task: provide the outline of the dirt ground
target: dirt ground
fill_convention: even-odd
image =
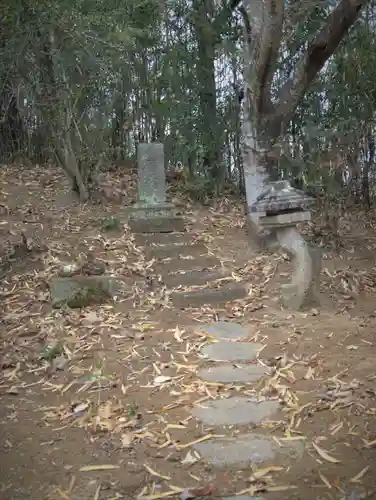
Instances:
[[[241,206],[225,198],[210,208],[186,207],[191,235],[203,239],[223,261],[234,261],[237,269],[232,277],[249,285],[249,296],[218,310],[208,309],[179,311],[170,307],[162,290],[149,294],[136,288],[133,298],[82,310],[53,310],[49,303],[48,284],[63,262],[78,260],[89,252],[107,264],[108,272],[133,281],[147,274],[147,266],[126,225],[124,207],[135,195],[135,176],[114,174],[103,180],[102,202],[81,207],[70,194],[64,178],[51,167],[14,166],[0,168],[0,235],[8,241],[20,238],[28,248],[11,267],[4,271],[0,284],[1,309],[0,316],[1,347],[0,412],[1,451],[0,500],[180,498],[253,494],[272,500],[305,499],[376,498],[376,338],[376,270],[374,262],[376,235],[372,222],[376,214],[350,216],[341,225],[339,239],[313,226],[303,228],[309,238],[323,245],[324,259],[321,284],[322,307],[297,313],[282,310],[278,301],[279,284],[289,279],[290,262],[283,253],[255,255],[248,245]],[[274,436],[278,442],[297,439],[305,449],[303,460],[264,465],[262,469],[220,470],[202,464],[192,452],[189,444],[216,432],[190,418],[189,406],[225,391],[277,395],[283,404],[277,420],[264,423],[256,432]],[[270,367],[270,376],[255,388],[204,384],[194,375],[199,362],[198,349],[206,339],[193,332],[192,325],[225,318],[253,327],[255,339],[265,345],[259,359]],[[105,231],[107,218],[115,215],[121,223],[119,230]],[[245,426],[232,432],[250,430]]]

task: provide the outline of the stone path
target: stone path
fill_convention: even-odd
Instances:
[[[196,331],[207,335],[208,341],[201,349],[200,354],[202,362],[196,376],[207,382],[232,385],[238,382],[247,388],[247,393],[242,394],[237,391],[236,396],[223,397],[203,402],[191,410],[192,416],[210,429],[213,434],[225,436],[197,443],[193,447],[204,462],[216,467],[248,466],[265,462],[272,461],[273,465],[284,460],[296,460],[302,456],[304,448],[300,441],[278,443],[267,435],[250,431],[249,426],[255,427],[274,417],[280,409],[280,403],[275,399],[265,399],[258,401],[257,396],[249,397],[253,385],[268,375],[268,369],[256,359],[264,345],[249,341],[253,334],[251,330],[239,324],[219,321],[211,324],[195,326]],[[169,290],[172,305],[179,308],[200,307],[209,304],[213,306],[229,301],[245,297],[247,292],[243,285],[224,284],[222,279],[230,274],[216,257],[209,254],[204,244],[192,240],[175,216],[170,225],[168,221],[154,225],[149,220],[147,225],[143,220],[139,226],[136,220],[132,221],[132,229],[135,234],[135,244],[143,247],[147,260],[155,260],[149,280],[164,284]],[[249,500],[262,497],[238,496],[224,499],[229,500],[233,498]],[[214,286],[216,280],[221,280]]]
[[[262,365],[257,365],[257,355],[263,345],[247,341],[252,334],[248,329],[238,324],[229,322],[217,322],[199,327],[200,332],[208,334],[214,343],[205,345],[200,349],[204,359],[212,363],[212,367],[199,370],[198,375],[204,380],[212,382],[225,383],[241,382],[248,384],[258,381],[268,373]],[[206,462],[221,467],[236,465],[258,464],[270,460],[274,460],[284,456],[297,458],[302,455],[303,449],[302,444],[296,441],[281,447],[272,439],[256,433],[239,433],[234,436],[211,440],[195,444],[194,448]],[[272,419],[279,409],[279,402],[273,399],[260,401],[254,398],[237,395],[232,397],[217,399],[204,403],[192,409],[192,415],[209,427],[222,426],[220,431],[212,431],[217,434],[223,434],[225,430],[234,431],[234,426],[245,425],[259,425],[265,420]]]
[[[240,284],[223,283],[223,278],[230,277],[230,271],[225,269],[218,258],[208,253],[208,249],[203,243],[192,241],[192,237],[185,229],[182,218],[175,217],[172,219],[167,217],[162,223],[160,218],[156,220],[131,220],[131,228],[135,234],[135,241],[136,245],[143,247],[145,255],[148,260],[155,260],[149,279],[153,277],[159,287],[162,282],[169,291],[170,298],[173,306],[183,309],[191,307],[201,307],[205,305],[217,306],[229,301],[244,298],[247,293],[245,286]]]

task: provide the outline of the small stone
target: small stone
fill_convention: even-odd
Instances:
[[[243,425],[251,423],[257,425],[277,411],[279,406],[278,401],[262,401],[258,402],[249,398],[239,397],[233,397],[226,399],[221,399],[204,403],[200,406],[193,408],[192,415],[201,420],[207,425]]]
[[[57,371],[63,371],[68,362],[68,360],[64,355],[60,355],[58,356],[52,360],[52,365],[53,369]]]
[[[250,364],[246,365],[242,365],[234,366],[229,364],[227,365],[216,366],[201,369],[198,373],[199,377],[208,382],[229,383],[248,383],[256,381],[262,378],[266,374],[266,370],[263,366]]]
[[[58,273],[60,277],[71,277],[80,273],[81,272],[81,268],[78,264],[74,263],[70,263],[72,264],[64,264],[61,268]]]
[[[304,450],[304,442],[291,441],[285,442],[281,448],[274,440],[261,435],[251,433],[247,434],[239,435],[235,438],[219,438],[195,444],[193,447],[207,463],[220,467],[225,467],[235,465],[240,465],[248,466],[251,464],[260,464],[271,459],[275,463],[276,458],[286,456],[289,458],[297,459],[302,457]]]
[[[218,340],[223,339],[232,340],[236,340],[249,337],[250,334],[249,329],[237,323],[221,321],[213,323],[196,327],[196,330],[214,337]]]
[[[242,342],[221,341],[211,344],[207,344],[201,349],[201,353],[212,361],[243,361],[247,360],[250,361],[255,360],[258,352],[262,349],[263,345],[254,343]]]

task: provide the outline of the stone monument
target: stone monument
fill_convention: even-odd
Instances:
[[[154,143],[140,143],[138,146],[138,202],[132,206],[129,212],[129,221],[131,228],[134,232],[161,232],[180,231],[184,229],[182,219],[177,216],[177,211],[173,204],[166,202],[165,164],[164,157],[164,147],[162,143],[152,142]]]
[[[258,223],[261,228],[269,230],[271,234],[269,238],[269,247],[272,243],[281,245],[295,260],[295,270],[293,274],[291,283],[282,286],[282,299],[285,306],[298,309],[308,303],[319,302],[319,283],[321,267],[321,253],[318,248],[308,245],[297,229],[297,223],[310,220],[311,216],[309,208],[314,200],[306,195],[301,191],[293,188],[288,181],[278,181],[267,184],[250,208],[251,212],[257,214]]]

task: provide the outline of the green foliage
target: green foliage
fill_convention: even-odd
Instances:
[[[240,109],[236,93],[242,79],[242,26],[238,12],[232,13],[228,2],[173,0],[98,0],[18,0],[0,4],[2,24],[0,35],[0,80],[4,82],[0,95],[1,122],[0,133],[32,159],[58,159],[63,163],[68,144],[86,184],[93,175],[101,158],[120,160],[134,156],[137,141],[158,139],[164,142],[167,161],[174,165],[180,161],[189,171],[191,180],[179,187],[187,196],[203,202],[220,193],[230,181],[241,190]],[[367,140],[375,135],[376,80],[372,70],[376,67],[376,47],[374,5],[370,4],[307,93],[285,131],[284,144],[287,153],[280,158],[277,172],[291,178],[304,178],[306,186],[332,182],[335,168],[344,169],[349,151],[364,166],[369,150]],[[292,74],[297,58],[320,28],[333,6],[330,1],[312,3],[286,0],[286,18],[277,75],[272,85],[276,95],[280,87]],[[9,103],[17,101],[12,110]]]

